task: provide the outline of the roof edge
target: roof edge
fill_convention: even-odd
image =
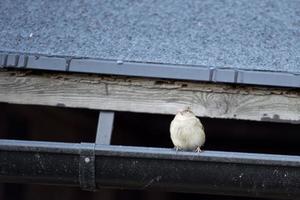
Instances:
[[[300,88],[300,75],[295,73],[288,72],[266,71],[224,68],[220,67],[210,67],[187,65],[170,64],[148,63],[127,61],[115,60],[108,60],[88,58],[83,58],[55,56],[35,55],[20,53],[0,53],[0,68],[20,68],[57,71],[76,72],[101,74],[135,76],[146,77],[175,79],[184,80],[203,81],[219,83],[224,83],[245,84],[271,86],[285,87]]]

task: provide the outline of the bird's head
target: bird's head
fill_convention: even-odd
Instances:
[[[194,117],[195,115],[191,110],[191,109],[192,108],[188,107],[182,110],[180,110],[177,112],[177,116],[184,117]]]

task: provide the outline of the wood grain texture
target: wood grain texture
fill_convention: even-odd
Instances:
[[[37,74],[32,72],[10,71],[0,70],[0,102],[4,102],[20,104],[26,104],[73,107],[106,110],[168,114],[174,114],[180,109],[190,106],[197,116],[203,116],[215,118],[229,118],[262,121],[268,121],[300,123],[300,92],[299,90],[238,86],[210,84],[195,82],[174,81],[168,80],[141,78],[115,77],[81,74],[47,73],[41,73]]]

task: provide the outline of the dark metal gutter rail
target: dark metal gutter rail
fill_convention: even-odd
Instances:
[[[7,140],[0,140],[0,182],[15,182],[79,186],[92,190],[103,187],[142,189],[159,189],[167,191],[233,195],[241,196],[264,197],[291,199],[300,199],[300,156],[292,156],[261,154],[206,151],[200,154],[192,152],[176,152],[170,149],[105,145],[89,143],[74,144],[67,143]]]

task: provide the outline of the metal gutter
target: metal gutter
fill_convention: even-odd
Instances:
[[[76,72],[101,74],[135,76],[146,77],[176,79],[182,80],[205,81],[219,83],[225,83],[246,84],[272,86],[300,88],[300,75],[298,74],[286,72],[256,71],[237,69],[222,68],[187,65],[159,64],[155,63],[143,63],[114,60],[103,60],[83,58],[56,57],[54,56],[51,57],[39,55],[11,54],[2,53],[0,56],[0,68],[20,68],[59,71]]]
[[[105,145],[92,143],[73,144],[67,143],[7,140],[0,140],[0,182],[15,182],[79,186],[84,189],[93,190],[104,187],[135,189],[152,189],[168,191],[217,194],[243,196],[294,199],[300,199],[300,156],[294,156],[263,154],[205,151],[200,154],[192,152],[176,152],[170,149]]]

